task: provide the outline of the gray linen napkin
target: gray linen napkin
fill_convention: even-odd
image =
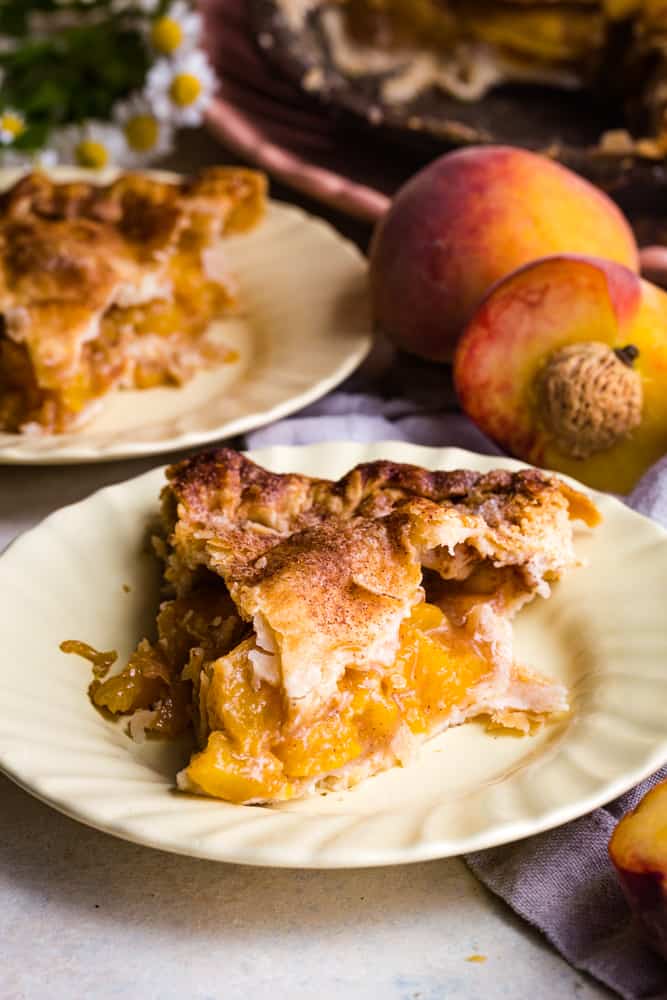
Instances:
[[[660,773],[616,801],[558,829],[507,846],[469,855],[465,860],[479,879],[532,925],[539,929],[572,965],[592,975],[627,1000],[667,1000],[667,965],[642,943],[607,856],[607,843],[619,816],[638,802],[641,795],[667,772],[667,766]],[[498,448],[475,428],[469,420],[455,410],[455,401],[446,369],[401,358],[377,378],[369,378],[368,369],[352,378],[341,388],[293,417],[247,435],[247,447],[256,448],[278,444],[305,444],[341,440],[404,440],[431,446],[457,446],[488,454],[501,454]],[[667,526],[667,456],[649,471],[628,499],[630,506]]]

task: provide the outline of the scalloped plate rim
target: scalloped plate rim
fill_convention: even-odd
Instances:
[[[511,843],[554,828],[580,817],[614,799],[657,770],[667,759],[667,732],[646,755],[642,764],[600,784],[599,788],[539,817],[519,818],[499,824],[465,838],[440,838],[404,847],[371,849],[354,847],[333,857],[318,857],[316,851],[296,859],[278,843],[239,849],[210,850],[187,842],[185,837],[152,836],[142,829],[132,829],[132,816],[109,821],[97,818],[79,802],[74,793],[59,795],[44,788],[49,776],[30,775],[9,763],[0,739],[0,771],[26,792],[65,815],[85,825],[130,842],[183,855],[232,863],[272,867],[324,869],[380,866],[418,862],[449,857]],[[513,469],[530,467],[527,463],[499,456],[485,455],[454,447],[415,446],[407,441],[368,442],[326,441],[327,448],[356,450],[363,461],[363,452],[376,449],[415,451],[415,461],[430,465],[422,453],[437,453],[443,457],[437,467],[452,468],[471,462],[479,468],[484,466]],[[99,501],[101,497],[136,489],[151,480],[160,481],[165,467],[157,467],[135,477],[97,490],[84,500],[59,508],[36,525],[13,540],[0,555],[0,562],[19,556],[23,545],[37,534],[55,526],[60,517],[66,518],[82,507]],[[655,522],[629,508],[618,499],[583,486],[571,477],[558,473],[562,479],[590,494],[600,506],[625,518],[649,525],[659,539],[667,544],[667,531]],[[277,445],[246,452],[250,457],[261,463],[270,455],[302,453],[316,449],[319,445]],[[299,814],[266,809],[266,818],[280,815],[308,822],[322,822],[322,815]],[[187,796],[213,810],[220,802]],[[226,809],[242,809],[246,807],[221,803]],[[1,738],[2,706],[0,702],[0,734]]]

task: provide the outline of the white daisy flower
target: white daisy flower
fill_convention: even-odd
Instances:
[[[147,40],[153,49],[162,55],[173,56],[196,48],[200,40],[202,21],[201,15],[192,10],[190,4],[182,0],[175,0],[164,13],[150,21],[143,29]]]
[[[156,62],[147,76],[145,94],[156,116],[171,121],[177,126],[198,126],[201,122],[205,111],[217,87],[215,74],[206,57],[201,51],[196,50],[170,60],[162,58]]]
[[[149,102],[143,95],[137,94],[124,102],[120,102],[115,106],[113,116],[115,121],[122,131],[126,148],[124,162],[131,166],[139,166],[161,156],[167,155],[172,150],[173,130],[170,122],[155,115]]]
[[[24,115],[16,109],[7,108],[0,112],[0,144],[6,146],[11,144],[26,130],[26,124]]]
[[[99,121],[91,120],[78,125],[68,126],[56,132],[53,137],[53,147],[60,163],[99,169],[115,164],[123,165],[126,148],[122,131],[115,125]]]

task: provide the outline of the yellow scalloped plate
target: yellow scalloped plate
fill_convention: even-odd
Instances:
[[[515,626],[520,660],[563,680],[570,689],[573,708],[570,718],[531,737],[491,736],[476,722],[448,731],[424,747],[415,762],[369,779],[353,789],[274,808],[239,806],[176,793],[173,776],[187,757],[188,745],[158,741],[134,744],[119,725],[105,721],[91,706],[86,691],[90,676],[88,664],[57,649],[62,639],[80,638],[102,649],[117,648],[123,658],[152,626],[158,601],[159,569],[145,547],[146,528],[155,513],[164,473],[157,469],[57,512],[11,545],[0,561],[2,659],[0,663],[0,768],[22,787],[66,814],[108,833],[157,848],[222,861],[281,866],[328,867],[394,864],[448,856],[516,840],[574,819],[618,795],[667,761],[667,621],[663,610],[667,585],[667,532],[610,497],[594,495],[605,519],[599,529],[578,531],[577,549],[587,563],[556,586],[550,600],[538,599],[519,615]],[[519,468],[519,463],[453,449],[432,449],[401,443],[332,443],[298,448],[275,447],[251,456],[274,471],[338,477],[358,462],[384,458],[436,468]]]
[[[76,433],[37,436],[0,433],[0,463],[43,464],[98,462],[153,454],[193,446],[242,433],[286,415],[321,397],[342,381],[362,362],[371,347],[371,324],[366,292],[366,262],[360,251],[325,222],[294,207],[271,200],[265,220],[253,232],[223,240],[224,254],[238,282],[242,314],[219,323],[224,341],[238,353],[238,361],[204,370],[183,386],[116,392],[106,397],[98,414]],[[115,175],[63,168],[53,171],[57,179],[85,178],[94,182],[107,182]],[[0,170],[0,189],[17,179],[17,171]],[[156,171],[153,175],[171,181],[175,175]]]

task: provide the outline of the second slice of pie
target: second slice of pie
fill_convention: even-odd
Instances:
[[[105,186],[82,182],[57,183],[44,174],[28,174],[0,196],[0,432],[60,432],[78,428],[96,412],[106,395],[116,389],[181,384],[206,365],[234,360],[229,348],[209,336],[212,323],[235,310],[235,285],[218,252],[220,238],[253,228],[264,214],[266,184],[264,175],[238,167],[208,168],[193,179],[170,183],[149,175],[125,174]]]

